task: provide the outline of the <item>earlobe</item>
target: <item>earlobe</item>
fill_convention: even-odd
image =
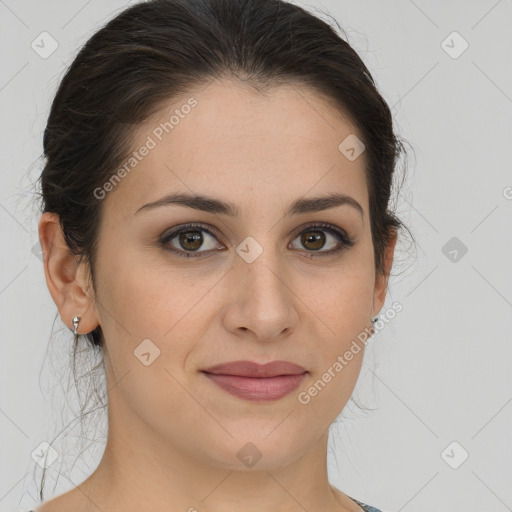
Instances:
[[[78,314],[81,318],[80,323],[80,333],[89,332],[99,325],[94,305],[94,298],[85,267],[87,263],[79,262],[79,258],[72,253],[65,240],[60,224],[58,214],[49,212],[43,213],[39,222],[39,237],[43,255],[44,269],[46,281],[49,291],[59,311],[61,317],[66,326],[73,330],[73,317]]]

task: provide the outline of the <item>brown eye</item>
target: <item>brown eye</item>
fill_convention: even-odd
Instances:
[[[318,250],[322,248],[325,243],[326,236],[320,231],[309,230],[302,233],[301,238],[301,242],[306,249],[313,250]]]
[[[207,253],[223,247],[218,241],[214,234],[208,229],[200,225],[186,225],[174,230],[160,239],[160,244],[167,250],[184,257],[202,257]]]
[[[203,238],[202,234],[198,231],[186,231],[188,232],[183,232],[178,235],[179,242],[182,248],[186,250],[196,251],[200,248],[203,242]]]
[[[312,225],[302,231],[298,238],[300,238],[300,245],[312,254],[308,255],[309,257],[322,256],[328,256],[346,249],[354,245],[354,242],[342,231],[329,224]],[[321,250],[327,245],[327,250]],[[316,252],[319,254],[314,254]]]

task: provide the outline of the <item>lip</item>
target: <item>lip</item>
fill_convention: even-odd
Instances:
[[[219,364],[202,371],[207,377],[225,391],[240,398],[253,401],[264,401],[277,400],[287,395],[297,388],[309,372],[300,365],[284,361],[275,361],[265,364],[260,364],[250,361],[235,361],[233,362]]]
[[[249,377],[273,377],[283,375],[297,375],[308,371],[301,366],[287,361],[273,361],[265,364],[261,364],[247,360],[241,360],[218,364],[202,371],[213,374],[231,375]]]

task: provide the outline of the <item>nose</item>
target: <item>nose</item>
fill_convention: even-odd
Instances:
[[[295,330],[298,320],[297,303],[301,302],[294,292],[283,262],[279,262],[269,251],[264,251],[254,262],[248,263],[241,258],[236,261],[230,273],[230,285],[233,290],[224,319],[226,329],[235,333],[251,332],[256,339],[264,341],[272,341],[289,334]]]

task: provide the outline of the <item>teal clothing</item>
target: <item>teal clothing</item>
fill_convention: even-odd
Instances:
[[[349,496],[349,498],[356,502],[357,504],[363,508],[365,512],[382,512],[381,510],[369,505],[365,504],[361,502],[356,499]]]

